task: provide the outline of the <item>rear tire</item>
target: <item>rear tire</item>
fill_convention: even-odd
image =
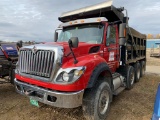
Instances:
[[[109,111],[110,105],[112,98],[112,93],[110,87],[108,83],[102,79],[103,80],[99,80],[96,85],[92,88],[85,91],[83,99],[83,105],[82,105],[84,117],[88,120],[105,120]]]
[[[134,64],[135,74],[135,82],[139,82],[140,81],[140,77],[141,69],[140,63],[136,63]]]
[[[143,61],[142,60],[140,64],[141,68],[140,73],[140,77],[143,77],[145,73],[145,62]]]
[[[128,66],[127,72],[126,85],[126,89],[130,90],[131,89],[132,89],[134,84],[135,78],[135,72],[133,67],[132,66]]]

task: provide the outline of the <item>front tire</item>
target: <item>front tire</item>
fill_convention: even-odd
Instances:
[[[94,85],[94,87],[90,89],[85,91],[83,101],[83,105],[82,105],[84,117],[88,120],[105,120],[109,111],[110,107],[110,105],[112,98],[112,93],[109,85],[106,81],[102,80],[99,80],[96,85],[95,87]]]

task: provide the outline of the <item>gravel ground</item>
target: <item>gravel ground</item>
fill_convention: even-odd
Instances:
[[[30,106],[29,99],[16,93],[14,88],[13,86],[9,84],[4,84],[6,85],[0,85],[0,120],[53,120],[84,120],[81,107],[74,109],[61,109],[42,104],[43,105],[39,108],[31,105]],[[108,120],[150,120],[152,113],[153,109],[153,105],[157,88],[160,81],[160,76],[156,74],[147,74],[142,78],[141,78],[140,82],[135,84],[134,88],[130,91],[126,90],[117,96],[115,96],[111,105],[111,110],[108,117]]]

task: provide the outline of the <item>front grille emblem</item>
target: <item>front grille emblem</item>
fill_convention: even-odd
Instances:
[[[37,50],[36,46],[34,46],[32,50],[33,53],[36,54]]]

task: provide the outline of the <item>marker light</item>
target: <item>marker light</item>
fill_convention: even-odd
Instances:
[[[84,23],[86,21],[82,20],[81,19],[81,23]]]
[[[101,19],[99,18],[96,20],[99,22],[101,22]]]
[[[72,22],[68,23],[71,25],[72,25]]]

